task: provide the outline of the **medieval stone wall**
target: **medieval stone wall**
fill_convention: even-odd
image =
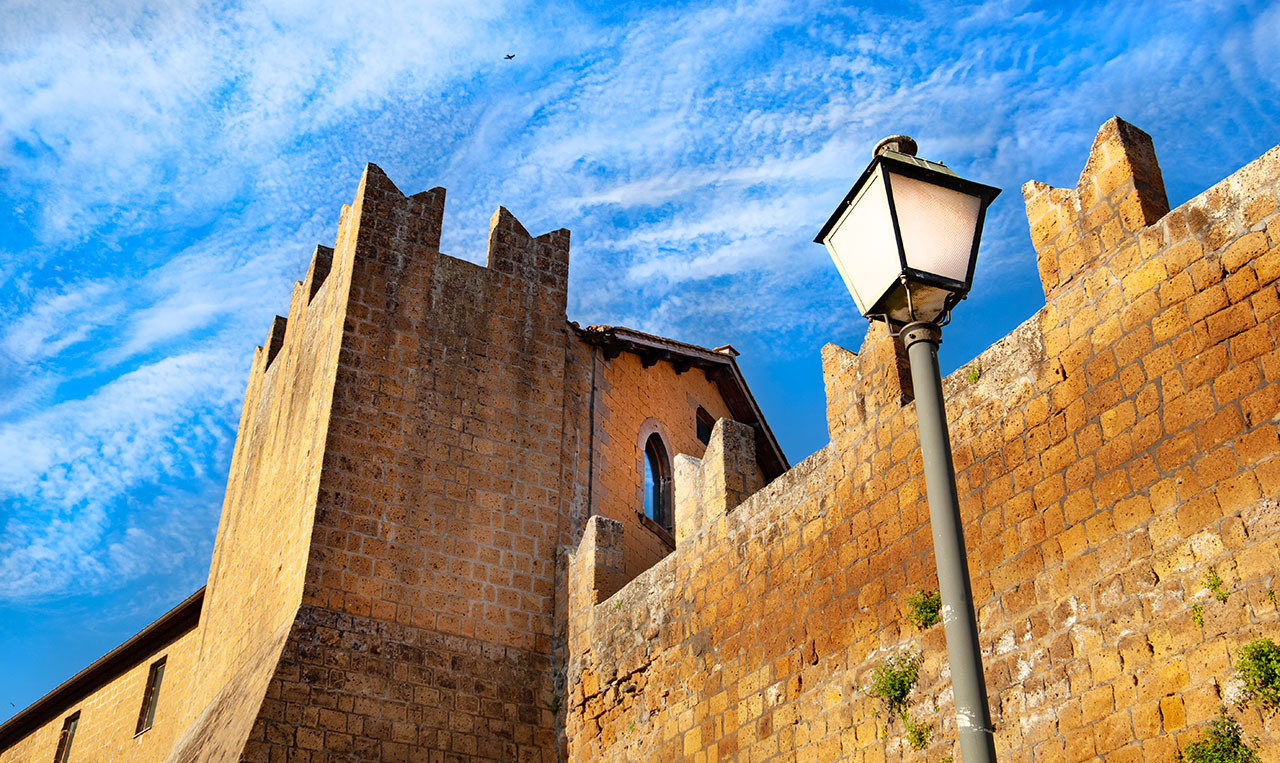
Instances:
[[[437,189],[406,198],[372,166],[362,182],[354,266],[302,606],[245,753],[249,760],[268,760],[285,751],[310,750],[310,760],[366,759],[401,760],[431,752],[461,758],[548,760],[555,757],[551,672],[556,549],[562,532],[561,465],[567,326],[564,319],[569,233],[560,230],[534,239],[502,208],[491,222],[488,265],[482,268],[438,253],[444,191]]]
[[[1259,635],[1280,636],[1274,592],[1280,549],[1280,482],[1279,217],[1280,147],[1170,213],[1149,137],[1114,119],[1103,126],[1077,188],[1024,187],[1047,307],[944,383],[998,752],[1005,761],[1169,761],[1232,694],[1231,663],[1239,646]],[[858,355],[831,346],[823,352],[832,443],[741,504],[728,500],[669,556],[613,594],[621,529],[595,517],[570,563],[568,749],[570,760],[935,760],[958,752],[942,628],[918,632],[906,619],[908,595],[936,585],[914,414],[899,348],[880,328],[872,330]],[[931,742],[919,753],[907,744],[901,721],[876,716],[881,704],[866,691],[873,669],[904,650],[919,650],[924,659],[908,715],[931,728]],[[1247,732],[1261,737],[1264,761],[1280,761],[1280,722],[1250,710],[1240,716]],[[1221,602],[1204,583],[1211,566],[1223,579]]]

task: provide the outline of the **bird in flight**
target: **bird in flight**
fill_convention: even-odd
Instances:
[[[515,55],[513,54],[507,54],[504,58],[504,60],[510,60],[514,59]]]

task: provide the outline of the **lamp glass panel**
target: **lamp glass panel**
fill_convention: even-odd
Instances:
[[[906,260],[908,267],[961,282],[967,279],[981,204],[979,197],[891,172],[891,186]]]
[[[847,287],[864,315],[873,308],[876,302],[895,282],[901,272],[901,262],[890,216],[886,192],[881,174],[877,171],[852,201],[824,241]]]

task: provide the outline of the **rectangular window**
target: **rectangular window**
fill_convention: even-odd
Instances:
[[[710,438],[715,424],[715,420],[704,408],[699,407],[696,412],[696,435],[699,441],[704,445],[709,444]]]
[[[69,759],[72,742],[78,723],[81,712],[77,711],[65,719],[60,736],[55,758],[55,763],[66,763]]]
[[[166,661],[167,657],[163,657],[151,665],[146,688],[138,719],[135,736],[148,730],[152,727],[155,714]]]

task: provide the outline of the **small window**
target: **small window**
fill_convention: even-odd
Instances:
[[[153,724],[167,657],[163,657],[151,665],[141,708],[139,714],[135,736],[149,730]]]
[[[69,760],[72,743],[78,724],[80,713],[81,712],[77,711],[65,719],[59,739],[58,745],[55,757],[55,763],[65,763]]]
[[[648,438],[645,447],[645,465],[644,478],[645,482],[644,513],[657,524],[669,532],[673,532],[672,481],[672,469],[669,457],[660,437],[655,433]]]
[[[698,440],[704,445],[708,445],[715,424],[715,420],[703,407],[699,406],[696,412],[696,432]]]

